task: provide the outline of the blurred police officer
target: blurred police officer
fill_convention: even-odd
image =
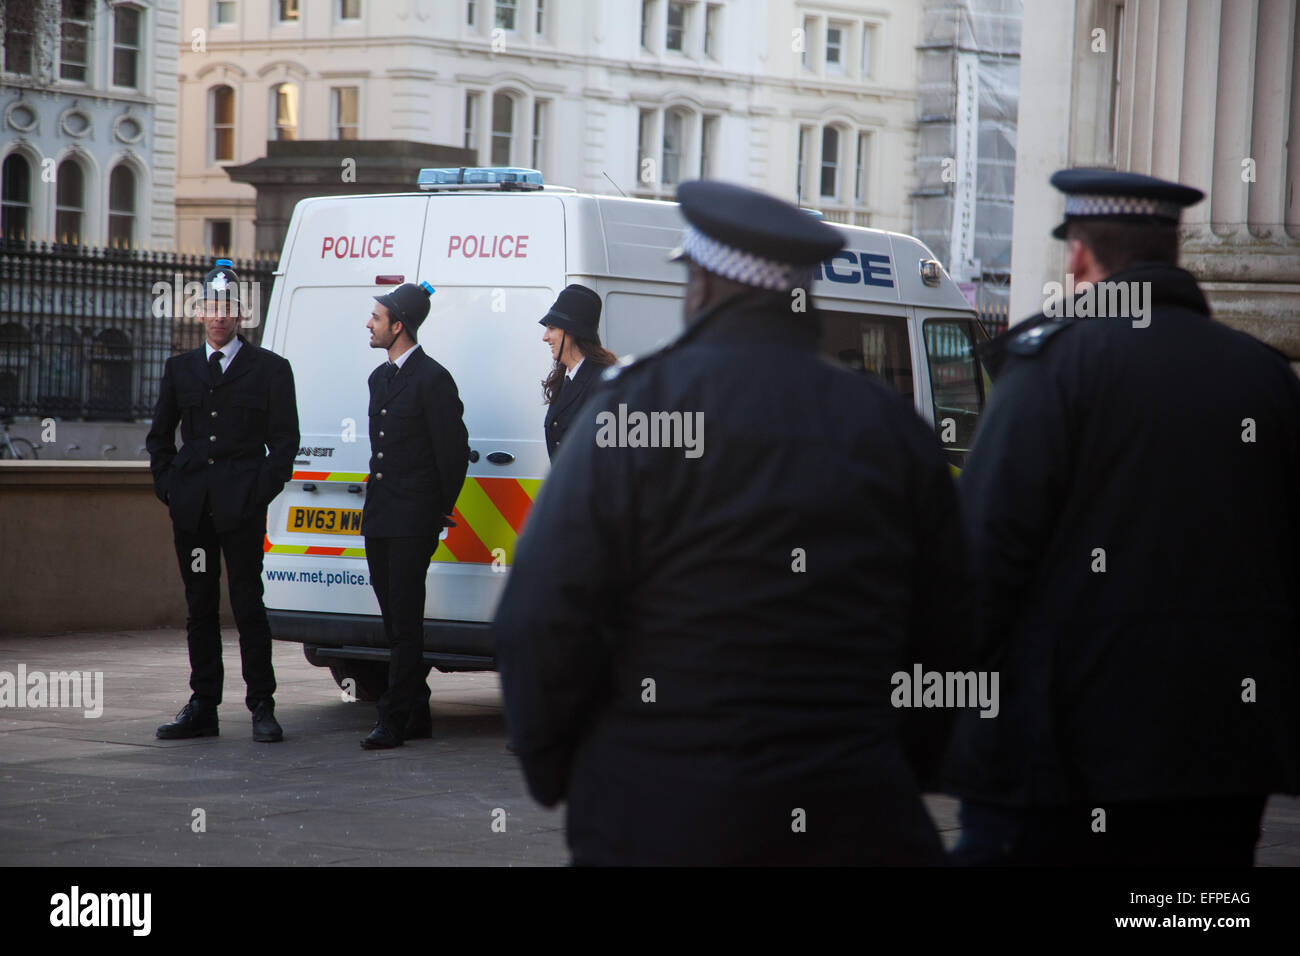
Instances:
[[[952,712],[893,710],[891,675],[918,662],[942,667],[962,638],[964,553],[955,487],[936,438],[903,400],[877,381],[845,370],[818,355],[818,322],[807,296],[815,265],[843,246],[841,233],[781,200],[735,185],[703,181],[682,185],[687,328],[674,343],[602,384],[572,427],[518,543],[517,560],[494,623],[510,736],[534,798],[547,806],[568,799],[568,841],[576,862],[586,864],[926,863],[942,860],[940,842],[920,798],[922,778],[945,744]],[[633,416],[661,414],[653,440]]]
[[[583,406],[583,402],[602,371],[616,361],[616,357],[601,345],[598,330],[601,307],[600,297],[593,289],[577,284],[571,284],[565,288],[540,322],[546,329],[542,339],[551,349],[554,366],[542,385],[547,406],[544,422],[544,431],[549,459],[553,461],[561,440]]]
[[[239,321],[238,278],[229,260],[219,260],[203,281],[205,345],[167,360],[147,442],[157,497],[169,505],[176,549],[188,606],[187,627],[192,696],[175,721],[157,728],[157,737],[167,739],[216,736],[224,676],[219,622],[221,555],[225,555],[230,602],[238,628],[247,707],[252,713],[254,740],[280,742],[283,732],[274,715],[271,635],[263,602],[262,564],[267,508],[291,476],[300,437],[293,374],[288,360],[249,343],[236,332]],[[174,432],[180,423],[182,446],[177,452]]]
[[[366,750],[398,747],[405,739],[430,737],[432,733],[427,677],[430,669],[423,663],[423,628],[426,578],[431,560],[463,484],[469,461],[468,435],[462,419],[463,408],[453,376],[416,343],[417,330],[429,313],[432,288],[427,282],[418,286],[408,283],[378,297],[366,327],[371,331],[370,347],[387,350],[388,361],[374,369],[369,378],[369,433],[372,455],[361,524],[368,564],[391,652],[388,687],[378,703],[378,722],[361,744]]]
[[[1066,218],[1053,234],[1067,241],[1067,269],[1083,290],[1069,311],[1096,316],[1076,321],[1041,315],[1006,340],[1007,359],[960,483],[977,581],[977,637],[991,667],[1001,669],[1002,711],[998,720],[962,719],[954,739],[952,781],[964,801],[958,860],[972,863],[1251,864],[1267,794],[1297,790],[1297,659],[1300,628],[1300,384],[1284,358],[1253,338],[1215,322],[1193,276],[1177,267],[1179,211],[1203,197],[1196,189],[1140,175],[1092,170],[1055,173],[1051,182],[1066,194]]]

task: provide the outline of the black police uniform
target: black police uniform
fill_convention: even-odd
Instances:
[[[427,572],[447,515],[451,514],[465,478],[469,457],[468,435],[462,419],[463,409],[453,377],[418,345],[399,368],[385,362],[369,376],[369,435],[372,452],[362,519],[367,559],[391,654],[388,687],[378,703],[379,722],[397,738],[429,734],[427,667],[423,662],[423,627]],[[412,331],[427,312],[427,294],[423,312],[412,312],[414,299],[379,297],[392,310],[405,306]],[[393,294],[416,288],[408,283]]]
[[[976,578],[976,631],[986,666],[1001,671],[1002,716],[995,720],[960,718],[948,771],[952,791],[965,798],[959,860],[978,863],[1250,864],[1266,794],[1297,791],[1300,606],[1300,509],[1295,491],[1300,465],[1300,384],[1283,358],[1254,339],[1215,322],[1191,274],[1173,266],[1145,262],[1108,277],[1111,283],[1150,283],[1150,315],[1063,321],[1041,317],[1007,340],[1007,359],[960,483]],[[1106,811],[1105,832],[1096,830],[1098,808]],[[1095,193],[1097,175],[1088,173],[1083,188]],[[1144,196],[1148,183],[1120,182]]]
[[[290,478],[300,437],[293,374],[288,360],[240,338],[239,347],[225,372],[208,359],[206,346],[167,359],[147,441],[157,497],[169,505],[174,531],[174,544],[185,588],[188,608],[187,629],[191,671],[192,704],[209,715],[215,732],[215,708],[222,701],[223,676],[219,619],[220,555],[225,553],[231,605],[238,628],[247,707],[256,713],[259,703],[271,701],[276,687],[272,666],[271,635],[263,602],[262,568],[267,506]],[[203,552],[203,570],[196,570],[196,548]],[[177,423],[181,428],[181,449],[174,446]]]
[[[576,372],[562,379],[560,391],[548,405],[544,420],[544,433],[549,459],[553,462],[563,436],[582,408],[590,389],[606,366],[600,363],[595,357],[586,356]],[[554,304],[538,324],[560,328],[565,332],[599,344],[598,327],[602,304],[597,292],[583,285],[571,284],[562,291]]]
[[[602,366],[590,358],[585,358],[577,371],[571,378],[566,378],[557,396],[548,406],[544,421],[545,436],[549,458],[553,461],[558,451],[560,443],[582,409],[591,389],[606,366]]]
[[[897,395],[875,380],[843,370],[818,355],[815,314],[791,314],[789,291],[756,291],[702,312],[674,344],[599,386],[572,429],[530,516],[494,626],[510,737],[534,797],[547,806],[568,799],[568,838],[575,862],[587,864],[920,863],[942,860],[940,841],[919,797],[924,777],[943,750],[952,711],[891,708],[891,675],[918,662],[943,669],[965,643],[964,552],[955,487],[935,436]],[[749,190],[709,183],[684,185],[679,191],[688,220],[702,208],[739,223],[770,222],[783,251],[814,262],[843,241],[803,213]],[[681,447],[601,447],[599,415],[619,416],[619,408],[703,415],[703,453],[691,459]]]

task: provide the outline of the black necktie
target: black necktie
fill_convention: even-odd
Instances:
[[[210,373],[213,384],[215,384],[221,379],[222,375],[221,361],[224,357],[224,352],[217,350],[209,358]]]

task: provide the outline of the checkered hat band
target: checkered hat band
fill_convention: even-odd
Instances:
[[[1176,223],[1180,218],[1182,206],[1175,202],[1129,196],[1084,194],[1072,194],[1066,196],[1065,211],[1066,216],[1109,216],[1118,215],[1149,216],[1171,220]]]
[[[732,247],[711,238],[688,223],[681,242],[682,251],[701,268],[720,276],[743,284],[765,289],[779,291],[810,287],[814,273],[813,268],[774,261]]]

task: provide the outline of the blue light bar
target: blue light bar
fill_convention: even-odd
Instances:
[[[418,186],[425,189],[451,186],[516,184],[541,188],[543,184],[542,174],[538,170],[514,167],[452,167],[450,168],[426,168],[420,170],[417,181]]]

